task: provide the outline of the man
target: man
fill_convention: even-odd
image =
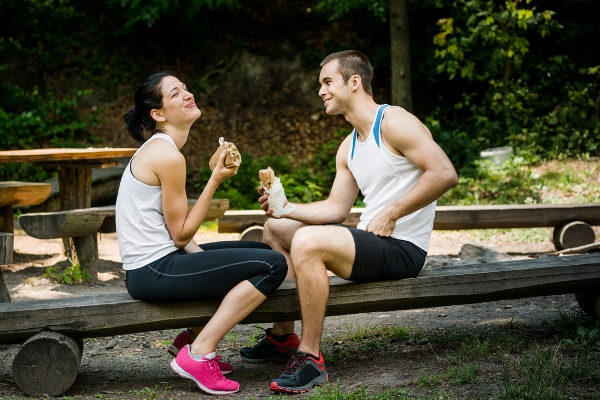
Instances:
[[[328,270],[342,278],[356,281],[398,279],[417,276],[424,263],[434,219],[436,200],[450,188],[457,184],[457,175],[448,157],[434,141],[428,129],[413,115],[401,108],[376,104],[372,96],[371,82],[373,70],[366,56],[359,51],[349,50],[328,55],[321,63],[319,94],[329,115],[342,114],[354,127],[354,132],[343,141],[336,156],[336,176],[327,201],[292,205],[280,219],[270,218],[264,226],[263,240],[286,256],[289,267],[288,279],[296,278],[302,317],[302,341],[295,335],[293,322],[276,323],[266,331],[265,338],[254,347],[241,349],[242,360],[252,363],[276,361],[289,361],[283,375],[271,381],[271,390],[287,393],[303,393],[328,380],[323,357],[320,351],[320,342],[329,290]],[[348,216],[360,188],[366,206],[357,229],[340,225]],[[272,216],[273,211],[268,211],[268,197],[260,187],[262,209]]]

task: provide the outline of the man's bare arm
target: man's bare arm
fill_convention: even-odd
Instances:
[[[344,140],[338,151],[336,157],[336,176],[329,196],[326,200],[311,203],[301,204],[297,204],[294,211],[284,216],[285,217],[309,224],[315,224],[338,223],[345,221],[349,214],[358,193],[358,187],[356,182],[348,167],[347,161],[351,135]],[[262,196],[262,187],[258,190],[262,197],[258,200],[262,203],[261,208],[266,211],[267,215],[271,215],[273,211],[267,211],[268,207],[267,196]]]
[[[444,152],[433,139],[430,132],[416,117],[402,109],[393,108],[387,110],[382,125],[383,142],[390,150],[407,158],[411,163],[424,172],[414,187],[407,193],[388,205],[371,220],[366,230],[380,236],[390,236],[398,219],[414,212],[435,201],[449,189],[457,184],[458,180],[456,172],[452,164]]]

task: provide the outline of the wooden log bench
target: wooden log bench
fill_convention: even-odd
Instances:
[[[68,389],[76,379],[81,357],[83,338],[110,336],[148,331],[204,325],[217,309],[220,301],[206,301],[183,303],[151,303],[135,300],[125,293],[118,294],[30,301],[0,304],[0,343],[24,343],[12,363],[13,376],[18,385],[30,396],[58,396]],[[358,283],[346,281],[336,277],[330,277],[331,290],[327,308],[328,316],[380,311],[403,310],[572,293],[584,293],[576,296],[583,309],[596,317],[600,315],[600,253],[561,257],[550,257],[494,263],[424,269],[417,278],[401,280]],[[287,281],[242,322],[248,323],[297,320],[301,317],[294,281]],[[42,361],[36,354],[49,354]]]
[[[600,204],[596,203],[588,204],[549,204],[515,205],[457,206],[437,206],[433,229],[438,230],[482,229],[501,228],[523,228],[550,227],[554,228],[552,239],[555,246],[558,250],[586,245],[594,242],[595,234],[591,226],[600,225]],[[267,218],[262,210],[229,210],[218,222],[218,233],[241,233],[240,239],[261,241],[262,237],[262,228]],[[353,208],[344,224],[355,226],[359,223],[363,208]]]
[[[49,212],[21,214],[18,219],[20,227],[29,235],[37,239],[71,238],[74,248],[71,252],[73,256],[73,262],[85,268],[93,281],[97,281],[98,271],[98,246],[97,237],[98,233],[111,233],[116,231],[115,216],[115,205],[110,206]],[[205,221],[217,219],[222,216],[229,207],[229,199],[212,199]],[[197,200],[191,199],[187,201],[190,209]]]
[[[10,181],[0,182],[0,232],[6,232],[13,233],[14,229],[14,207],[32,206],[40,204],[46,200],[50,194],[52,189],[51,184],[47,183],[37,183]]]

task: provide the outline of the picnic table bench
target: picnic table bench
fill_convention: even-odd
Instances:
[[[521,228],[550,227],[554,228],[552,240],[558,250],[580,246],[594,242],[595,234],[591,226],[600,224],[600,203],[587,203],[585,204],[553,204],[507,205],[458,206],[437,206],[433,229],[438,230],[482,229],[499,228]],[[267,219],[262,210],[229,210],[218,221],[218,233],[241,233],[240,239],[261,241],[262,237],[262,227]],[[344,224],[351,226],[358,225],[363,208],[353,208]]]
[[[97,234],[116,232],[115,213],[115,205],[110,206],[98,207],[51,212],[21,214],[18,220],[21,228],[29,235],[39,239],[72,238],[77,258],[73,261],[85,268],[93,280],[97,280],[98,272],[98,251]],[[229,207],[229,199],[212,199],[205,221],[209,221],[221,217]],[[198,201],[195,199],[188,199],[188,209]]]
[[[38,183],[11,181],[0,182],[0,232],[8,232],[12,233],[14,230],[14,213],[13,209],[17,207],[37,205],[45,201],[51,193],[51,184],[47,183]]]
[[[13,378],[22,390],[31,396],[61,395],[74,383],[79,369],[83,348],[83,338],[110,336],[140,332],[203,325],[214,315],[220,300],[182,303],[152,303],[135,300],[125,293],[117,294],[41,300],[0,304],[0,343],[23,343],[12,364]],[[418,277],[400,280],[357,283],[331,277],[327,316],[369,312],[414,309],[561,294],[578,293],[577,298],[585,311],[598,318],[600,314],[600,253],[560,257],[543,257],[535,259],[424,269]],[[301,316],[294,281],[286,281],[241,323],[249,323],[298,320]],[[39,354],[49,355],[40,360]]]

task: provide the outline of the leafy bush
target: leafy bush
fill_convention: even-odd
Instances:
[[[0,86],[0,148],[4,150],[52,147],[80,147],[82,139],[87,143],[93,143],[96,139],[92,137],[84,137],[85,129],[91,124],[97,122],[96,113],[84,118],[79,116],[76,108],[82,96],[89,92],[77,91],[73,94],[62,99],[57,99],[54,95],[50,94],[43,96],[36,90],[29,93],[17,86],[2,82]],[[21,164],[6,164],[0,170],[0,180],[19,180],[38,181],[46,179],[50,173],[40,168]]]
[[[476,160],[459,171],[459,183],[439,199],[438,204],[443,205],[504,204],[523,203],[530,204],[540,202],[540,190],[542,186],[542,181],[532,173],[529,163],[522,157],[516,156],[498,166],[487,160]]]
[[[288,153],[282,156],[267,155],[260,157],[254,157],[246,153],[241,154],[243,161],[236,176],[222,183],[215,194],[214,198],[226,198],[230,200],[230,209],[259,209],[257,190],[260,184],[258,177],[259,170],[270,166],[280,178],[288,199],[293,202],[310,202],[326,199],[335,177],[335,159],[339,145],[349,133],[347,130],[339,130],[333,134],[333,138],[317,150],[311,160],[299,162],[296,166],[291,162],[292,158]],[[195,174],[188,176],[188,191],[195,194],[199,194],[212,173],[208,167],[203,167]]]

